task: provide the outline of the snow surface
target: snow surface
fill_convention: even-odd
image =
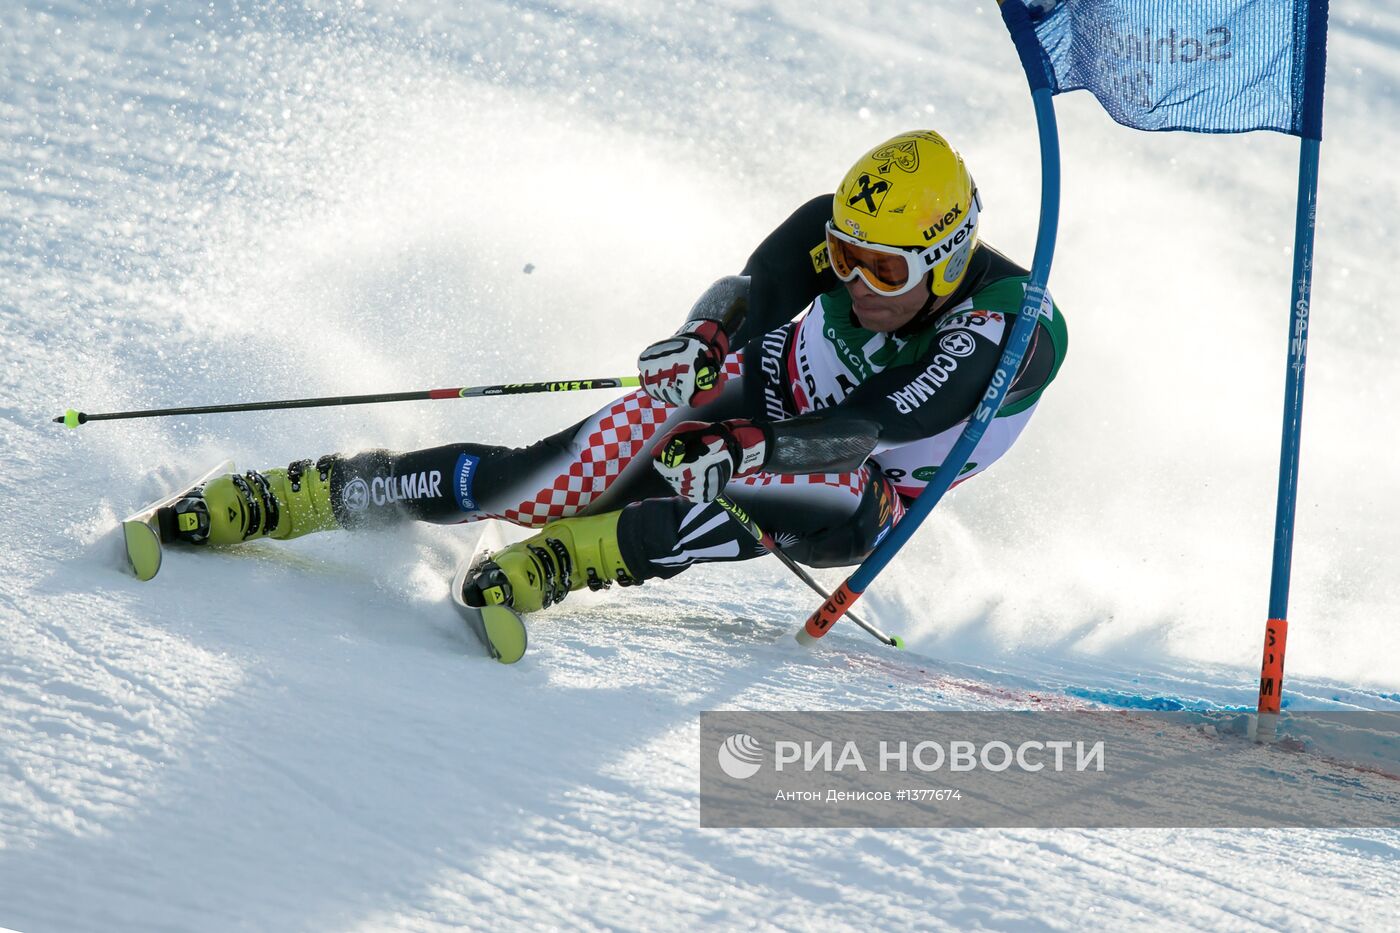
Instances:
[[[698,569],[669,584],[571,602],[531,621],[532,652],[513,669],[483,661],[448,606],[446,581],[477,531],[415,526],[376,536],[327,535],[228,554],[178,552],[150,585],[123,574],[111,530],[116,518],[225,455],[250,468],[374,445],[408,450],[460,438],[522,444],[584,415],[604,398],[508,399],[89,425],[74,433],[48,423],[57,412],[626,373],[641,342],[667,332],[706,284],[731,270],[794,205],[823,190],[872,142],[911,126],[936,125],[964,149],[986,197],[984,236],[1022,258],[1033,247],[1038,175],[1029,99],[993,5],[845,3],[829,14],[790,0],[649,4],[634,1],[150,4],[56,0],[0,8],[0,441],[4,447],[0,656],[0,926],[37,930],[577,928],[1397,928],[1400,835],[1391,831],[700,831],[696,811],[698,712],[709,709],[997,709],[1044,703],[1218,709],[1252,704],[1267,589],[1290,261],[1296,141],[1280,136],[1143,135],[1114,126],[1086,94],[1059,99],[1066,202],[1052,287],[1071,324],[1070,361],[1013,454],[951,497],[867,598],[865,610],[909,640],[895,656],[847,625],[806,654],[788,636],[814,604],[775,564]],[[1292,709],[1399,709],[1400,472],[1394,470],[1395,309],[1386,292],[1400,191],[1391,153],[1400,141],[1400,13],[1351,1],[1334,5],[1287,690]]]

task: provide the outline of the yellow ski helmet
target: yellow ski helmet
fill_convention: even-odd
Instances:
[[[975,184],[958,152],[934,131],[918,130],[900,134],[876,146],[859,159],[846,174],[834,196],[827,238],[833,269],[844,282],[859,276],[876,292],[890,296],[907,292],[930,270],[929,289],[939,297],[953,292],[961,280],[977,239],[980,202]]]

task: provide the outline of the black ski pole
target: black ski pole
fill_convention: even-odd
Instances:
[[[429,400],[539,393],[575,391],[639,386],[641,380],[636,376],[562,381],[555,381],[448,388],[405,392],[311,398],[101,413],[86,413],[71,409],[51,420],[73,429],[91,421],[112,420],[200,414],[310,408],[418,400]]]

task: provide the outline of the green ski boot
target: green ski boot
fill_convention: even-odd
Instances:
[[[503,605],[523,613],[536,611],[561,601],[570,592],[586,586],[593,590],[606,589],[614,581],[625,586],[640,583],[631,574],[622,559],[616,538],[620,510],[594,516],[567,518],[548,524],[535,536],[502,549],[473,570],[463,590],[464,601],[473,606]]]
[[[220,476],[192,490],[172,506],[175,533],[178,540],[194,544],[229,545],[264,537],[287,539],[318,531],[339,527],[332,508],[330,494],[330,475],[339,458],[327,455],[314,464],[309,460],[294,462],[288,468]]]

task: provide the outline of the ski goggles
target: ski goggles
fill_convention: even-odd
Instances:
[[[889,298],[905,294],[919,284],[927,273],[949,260],[963,243],[970,243],[976,227],[980,206],[980,200],[974,188],[972,202],[965,216],[950,224],[941,238],[925,247],[905,248],[863,241],[841,231],[829,220],[826,225],[826,240],[832,269],[843,283],[853,281],[857,276],[876,293]]]

